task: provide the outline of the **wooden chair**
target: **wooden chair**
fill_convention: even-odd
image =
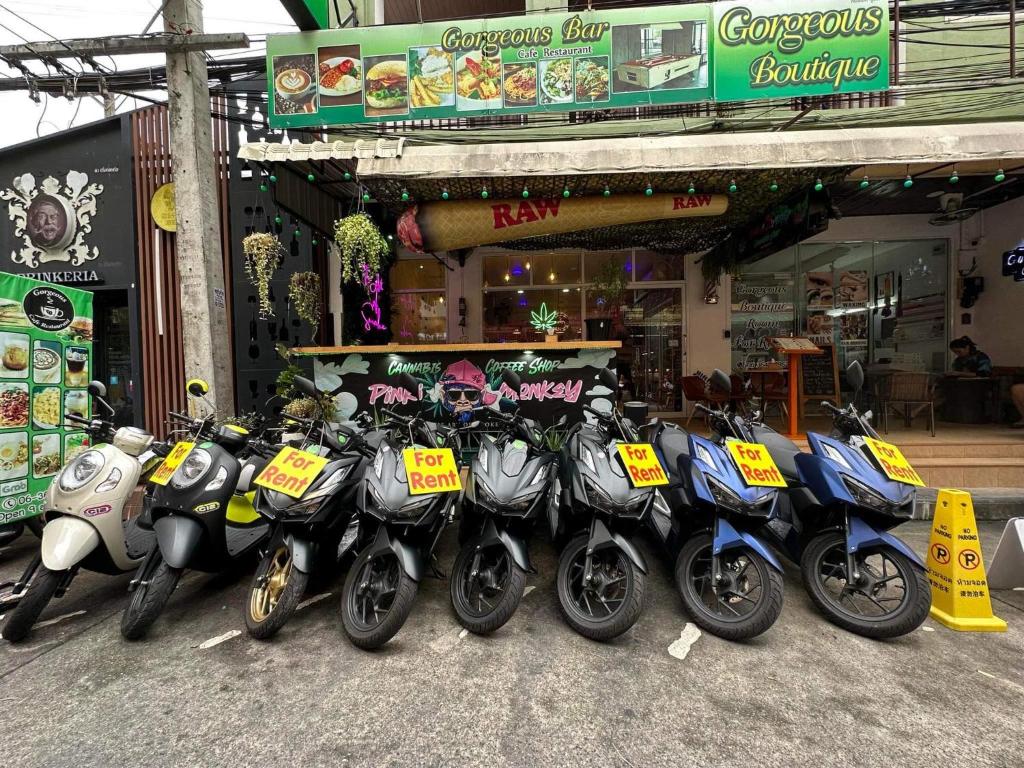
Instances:
[[[767,418],[770,407],[774,405],[778,409],[780,418],[788,418],[788,387],[785,374],[778,372],[764,372],[762,403],[762,417]]]
[[[905,427],[910,428],[913,419],[922,412],[928,411],[928,425],[933,438],[935,434],[934,387],[931,374],[922,372],[892,372],[880,385],[878,394],[882,431],[888,434],[888,417],[891,408],[897,415],[902,415]]]
[[[719,406],[729,401],[732,393],[719,393],[709,391],[704,380],[698,376],[684,376],[681,382],[684,399],[693,404],[702,404],[709,408]],[[694,409],[691,408],[685,426],[688,427],[694,415]]]

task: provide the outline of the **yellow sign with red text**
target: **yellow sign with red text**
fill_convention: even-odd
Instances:
[[[668,484],[668,478],[651,444],[633,444],[621,443],[616,446],[624,464],[630,481],[633,487],[642,487],[662,485]]]
[[[157,485],[166,486],[172,476],[177,468],[185,459],[191,451],[195,444],[192,442],[178,442],[171,451],[160,466],[151,475],[150,480]]]
[[[884,473],[890,479],[894,481],[917,486],[924,486],[925,484],[920,476],[911,466],[898,447],[877,439],[866,437],[865,442]]]
[[[727,446],[740,473],[747,486],[770,487],[786,487],[787,483],[770,454],[766,446],[761,444],[729,440]]]
[[[415,495],[457,491],[462,489],[461,480],[452,449],[448,448],[439,449],[407,448],[402,452],[410,494]]]
[[[294,498],[300,498],[306,491],[312,482],[328,463],[328,459],[291,447],[287,447],[279,451],[252,483],[262,487],[283,493]]]

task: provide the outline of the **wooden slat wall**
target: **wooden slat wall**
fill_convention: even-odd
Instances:
[[[154,106],[131,113],[131,122],[138,270],[138,292],[141,326],[142,381],[141,385],[145,428],[160,437],[167,436],[166,416],[168,411],[186,411],[185,374],[182,334],[182,316],[174,234],[157,229],[150,211],[150,202],[156,189],[172,180],[167,107]],[[228,123],[217,118],[213,123],[214,151],[219,171],[217,178],[226,286],[230,286],[230,230],[227,189],[229,180]],[[155,258],[157,237],[159,241],[159,275]],[[225,295],[230,319],[231,293],[229,289]],[[162,323],[162,330],[158,318],[158,309]]]

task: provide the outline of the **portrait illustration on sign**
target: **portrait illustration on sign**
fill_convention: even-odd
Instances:
[[[86,245],[85,236],[92,231],[91,220],[96,213],[97,198],[103,191],[103,186],[89,181],[87,174],[73,170],[68,172],[64,185],[54,176],[47,176],[38,187],[34,175],[27,173],[14,178],[11,187],[0,191],[0,199],[8,201],[8,217],[14,224],[14,236],[22,238],[23,246],[11,253],[12,262],[33,268],[49,262],[67,262],[74,267],[99,257],[99,248]]]

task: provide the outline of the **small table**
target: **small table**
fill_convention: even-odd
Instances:
[[[789,432],[785,435],[791,439],[801,438],[798,422],[799,396],[798,392],[799,384],[800,362],[802,356],[821,354],[822,350],[809,339],[796,337],[778,337],[770,339],[774,347],[779,351],[787,355],[789,375]]]

